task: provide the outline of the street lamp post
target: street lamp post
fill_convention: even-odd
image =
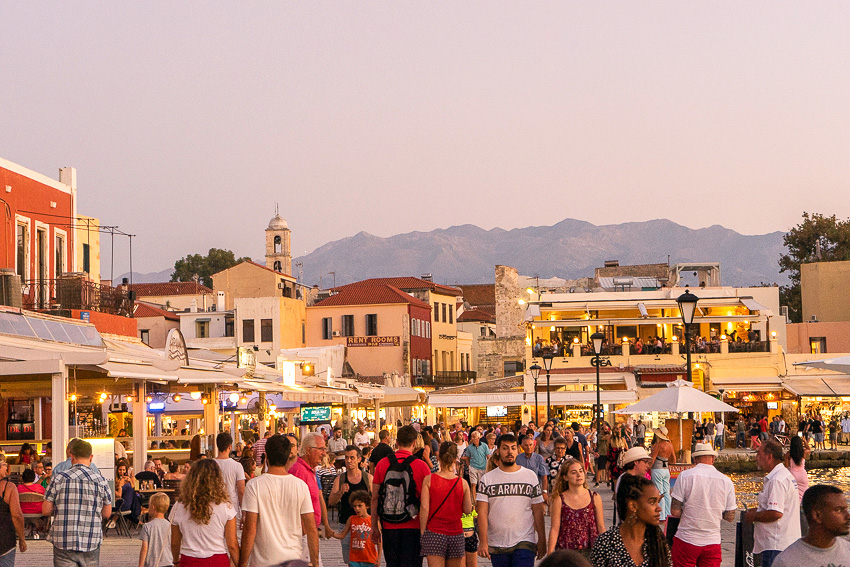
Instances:
[[[597,331],[591,335],[591,339],[595,355],[596,355],[593,361],[596,367],[596,405],[594,419],[596,426],[597,443],[599,438],[601,425],[601,404],[600,381],[601,352],[603,343],[605,338],[604,334]]]
[[[689,327],[693,321],[698,300],[698,297],[690,293],[687,289],[684,294],[680,295],[677,300],[684,327],[686,355],[687,373],[687,381],[692,382],[691,356]]]
[[[541,367],[535,363],[529,369],[531,373],[534,383],[534,393],[535,415],[535,426],[537,426],[539,421],[538,416],[538,404],[537,383]]]
[[[542,356],[546,373],[547,404],[546,413],[546,419],[548,423],[550,416],[551,405],[550,392],[550,372],[554,356],[553,354],[546,354]],[[539,425],[539,423],[535,425]]]

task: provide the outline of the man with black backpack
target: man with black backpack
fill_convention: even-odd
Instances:
[[[430,467],[422,460],[411,455],[419,433],[410,425],[399,428],[397,435],[397,451],[378,462],[375,468],[371,503],[372,539],[376,544],[381,543],[387,567],[417,567],[423,563],[420,554],[420,527],[418,518],[422,482],[430,473]]]

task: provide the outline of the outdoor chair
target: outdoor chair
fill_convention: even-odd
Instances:
[[[128,538],[131,537],[129,521],[125,518],[130,514],[131,510],[122,511],[123,499],[117,498],[113,506],[113,512],[110,518],[104,523],[104,537],[108,534],[108,529],[114,529],[120,535],[126,535]]]
[[[29,535],[36,536],[38,532],[35,527],[35,522],[43,518],[47,520],[47,524],[45,527],[45,533],[49,530],[50,517],[45,518],[41,513],[34,513],[26,514],[22,514],[24,519],[25,533],[28,524],[31,528]],[[19,500],[21,504],[32,503],[43,503],[44,499],[44,495],[33,492],[27,492],[19,494]]]

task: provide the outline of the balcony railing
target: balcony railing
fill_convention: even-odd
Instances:
[[[133,312],[134,302],[130,291],[89,281],[81,277],[64,277],[59,279],[25,280],[22,284],[22,305],[24,309],[39,311],[72,310],[72,309],[94,311],[130,317]]]
[[[413,383],[418,386],[429,386],[437,388],[455,386],[465,385],[475,381],[477,376],[476,371],[438,371],[433,375],[413,376]]]

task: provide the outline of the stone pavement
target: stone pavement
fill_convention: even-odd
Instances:
[[[139,541],[116,535],[111,530],[101,549],[101,567],[138,567]],[[47,541],[28,541],[29,549],[25,554],[18,553],[16,564],[25,567],[52,567],[52,547]],[[328,540],[322,539],[320,546],[324,567],[343,567],[340,543],[336,539]],[[733,567],[734,563],[735,524],[723,522],[722,539],[723,560],[722,567]],[[611,525],[613,506],[610,489],[601,486],[598,490],[603,498],[606,528]],[[478,567],[490,567],[490,561],[479,558]],[[549,520],[547,516],[546,526],[548,535]]]

